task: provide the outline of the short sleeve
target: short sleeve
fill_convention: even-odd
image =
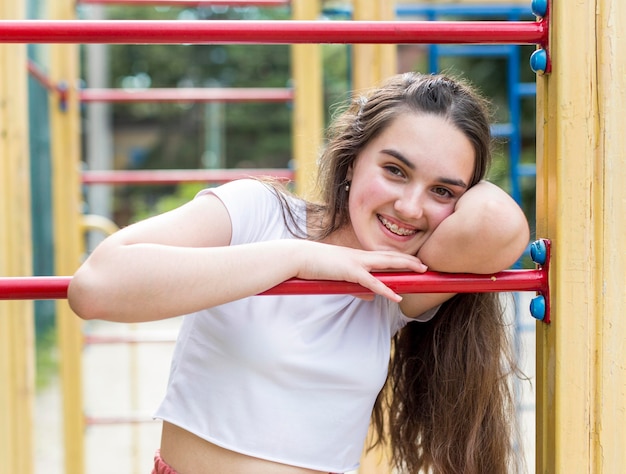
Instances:
[[[242,179],[230,182],[214,188],[209,188],[199,192],[197,196],[212,194],[220,199],[228,211],[232,227],[231,245],[236,245],[284,237],[275,233],[285,226],[281,223],[284,219],[280,201],[275,192],[270,186],[260,181],[252,179]]]

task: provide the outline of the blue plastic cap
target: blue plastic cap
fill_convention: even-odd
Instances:
[[[547,248],[545,242],[542,240],[537,240],[530,245],[530,254],[532,261],[540,265],[544,265],[546,263],[547,255]]]
[[[541,75],[545,73],[547,69],[548,61],[548,57],[547,53],[545,49],[536,49],[532,54],[530,58],[530,66],[533,71],[534,72]]]
[[[545,318],[546,310],[545,298],[540,294],[531,300],[530,305],[530,312],[533,317],[541,322]]]
[[[538,17],[543,17],[547,14],[548,8],[548,0],[532,0],[531,5],[531,9],[534,15]]]

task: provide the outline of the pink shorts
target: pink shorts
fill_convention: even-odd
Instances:
[[[154,466],[152,474],[177,474],[177,472],[162,459],[160,455],[160,451],[157,450],[154,457]]]
[[[154,457],[154,468],[151,474],[177,474],[177,472],[162,459],[160,455],[160,451],[157,450]],[[331,474],[340,474],[338,473],[328,473]]]

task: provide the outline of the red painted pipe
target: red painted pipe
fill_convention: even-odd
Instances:
[[[547,273],[542,270],[510,270],[490,275],[466,274],[447,274],[435,272],[427,272],[423,274],[400,272],[373,273],[376,277],[398,294],[423,293],[471,293],[521,291],[545,291],[548,283],[547,278]],[[280,295],[289,294],[302,295],[325,294],[361,294],[372,293],[356,283],[333,281],[318,281],[291,279],[263,293],[265,295]]]
[[[116,5],[139,6],[155,6],[188,7],[192,8],[206,6],[222,6],[245,7],[281,7],[290,5],[290,0],[77,0],[77,4],[88,5]]]
[[[546,269],[534,270],[509,270],[490,275],[460,274],[446,274],[435,272],[427,272],[423,274],[409,273],[375,273],[374,275],[398,294],[419,293],[460,293],[528,291],[546,292],[548,287],[548,277]],[[67,297],[67,290],[71,277],[0,277],[0,300],[28,300],[63,299]],[[372,292],[357,284],[347,282],[292,279],[260,294],[265,295],[302,295],[325,294],[367,294]]]
[[[67,298],[67,290],[71,277],[0,277],[0,300],[40,300],[63,299]]]
[[[81,90],[79,94],[80,100],[85,103],[101,102],[112,103],[151,102],[176,102],[180,103],[187,102],[289,102],[293,100],[293,90],[283,88],[159,88],[136,90],[114,89],[101,89],[94,88]]]
[[[383,44],[436,43],[445,44],[546,44],[548,29],[545,21],[436,21],[285,21],[228,20],[210,21],[163,21],[131,20],[125,21],[1,20],[0,25],[0,43],[79,43],[138,44],[292,44],[310,43]]]
[[[105,184],[118,185],[131,184],[140,185],[163,184],[176,184],[184,182],[224,183],[243,178],[268,176],[287,181],[295,179],[293,171],[286,169],[237,169],[203,170],[142,170],[120,171],[82,171],[82,180],[83,184]]]
[[[27,69],[30,75],[40,83],[43,87],[49,91],[53,91],[58,90],[56,86],[50,79],[46,73],[41,69],[39,65],[32,60],[29,59],[27,62]]]

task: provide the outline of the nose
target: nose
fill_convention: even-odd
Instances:
[[[423,218],[425,214],[426,196],[424,190],[420,189],[407,189],[399,195],[394,204],[394,208],[400,217],[409,221],[415,221]]]

